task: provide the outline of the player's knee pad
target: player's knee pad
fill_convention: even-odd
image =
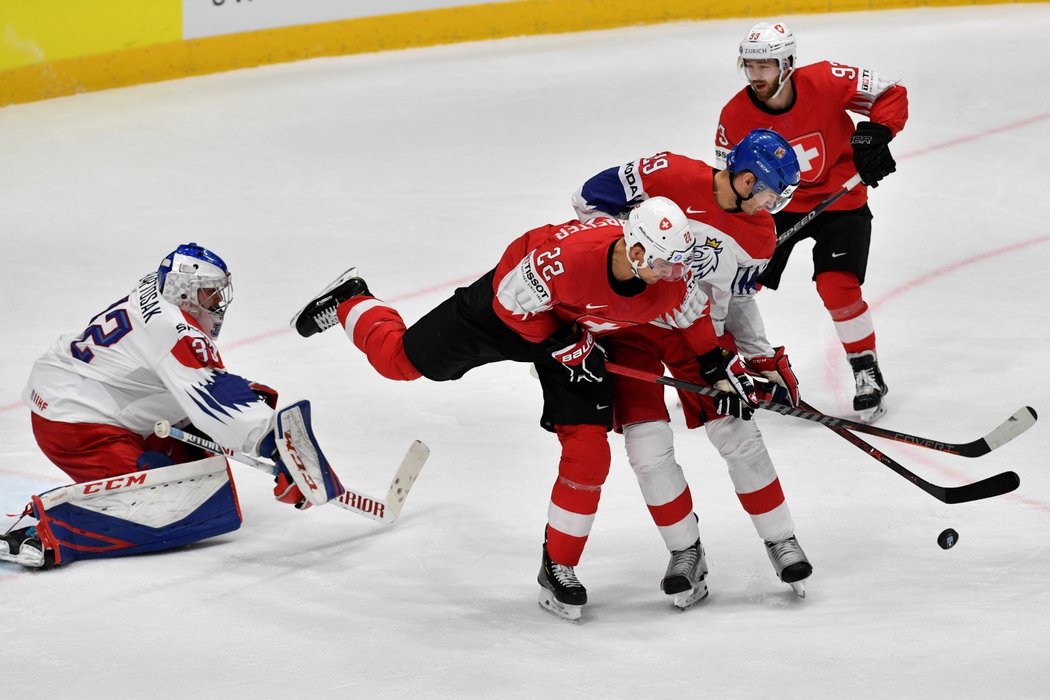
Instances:
[[[625,445],[630,465],[639,477],[652,473],[678,469],[674,454],[672,429],[668,423],[660,421],[629,424],[624,427]]]
[[[81,559],[105,558],[171,549],[238,529],[241,522],[239,506],[228,465],[224,457],[218,456],[199,461],[157,468],[59,488],[32,498],[33,515],[38,519],[37,532],[44,547],[53,551],[55,565]]]
[[[559,477],[578,484],[588,486],[601,486],[607,478],[611,461],[611,452],[605,427],[596,425],[559,425],[554,428],[562,447],[561,459],[559,465]]]
[[[816,285],[818,293],[828,311],[837,312],[844,309],[848,309],[862,302],[862,296],[860,283],[857,277],[853,272],[843,271],[826,271],[816,275]]]
[[[776,472],[759,430],[753,421],[745,421],[733,418],[723,418],[705,423],[708,437],[725,461],[737,492],[749,492],[764,487],[776,478]]]

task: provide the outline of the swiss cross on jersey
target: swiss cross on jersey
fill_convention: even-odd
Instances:
[[[822,133],[818,131],[809,133],[789,141],[794,150],[799,162],[801,178],[802,182],[813,182],[818,180],[823,172],[825,167],[827,150]]]

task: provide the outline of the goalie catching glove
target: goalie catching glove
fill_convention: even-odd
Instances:
[[[749,371],[772,382],[770,395],[764,399],[798,408],[800,399],[797,377],[791,367],[788,357],[783,347],[775,347],[773,356],[753,357],[746,360],[746,365]]]
[[[758,403],[758,399],[754,383],[739,355],[728,355],[720,348],[716,348],[698,357],[701,375],[710,386],[722,393],[714,399],[717,412],[723,415],[735,417],[744,420],[750,420]]]
[[[596,343],[592,334],[575,324],[565,332],[552,335],[545,344],[552,357],[569,371],[571,382],[602,382],[606,374],[604,349]]]

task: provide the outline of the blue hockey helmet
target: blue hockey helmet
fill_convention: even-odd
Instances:
[[[218,336],[226,310],[232,299],[233,292],[231,275],[225,262],[213,252],[193,242],[179,246],[162,260],[158,269],[158,288],[162,297],[180,308],[198,321],[202,328],[214,338]]]
[[[732,174],[749,171],[755,175],[757,181],[752,190],[752,197],[768,189],[776,198],[768,208],[774,213],[784,209],[800,182],[800,168],[797,157],[792,147],[784,137],[771,129],[755,129],[734,146],[727,156],[727,170]]]

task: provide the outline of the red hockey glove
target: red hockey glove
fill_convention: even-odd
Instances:
[[[851,139],[851,144],[853,149],[854,163],[865,185],[872,187],[877,187],[880,180],[896,171],[895,162],[889,150],[889,144],[894,135],[889,127],[873,122],[859,122]]]
[[[698,357],[702,375],[707,383],[723,393],[715,399],[716,411],[721,414],[746,420],[750,419],[757,404],[758,400],[753,380],[748,374],[741,358],[735,354],[728,357],[719,347]]]
[[[275,410],[277,409],[278,395],[278,391],[266,385],[259,383],[250,381],[249,386],[259,399]]]
[[[276,474],[275,481],[274,494],[276,499],[280,502],[293,505],[296,509],[303,510],[310,508],[312,504],[304,495],[283,466],[279,464],[280,471]]]
[[[753,357],[747,360],[746,364],[749,370],[766,378],[783,388],[786,395],[786,402],[796,408],[799,404],[800,398],[797,378],[791,367],[788,357],[783,347],[775,347],[773,356],[759,357]],[[776,392],[770,400],[778,402]]]
[[[602,382],[606,374],[605,365],[605,353],[602,347],[596,343],[592,334],[579,326],[575,326],[568,336],[560,339],[553,335],[546,345],[553,358],[569,370],[571,382]]]

